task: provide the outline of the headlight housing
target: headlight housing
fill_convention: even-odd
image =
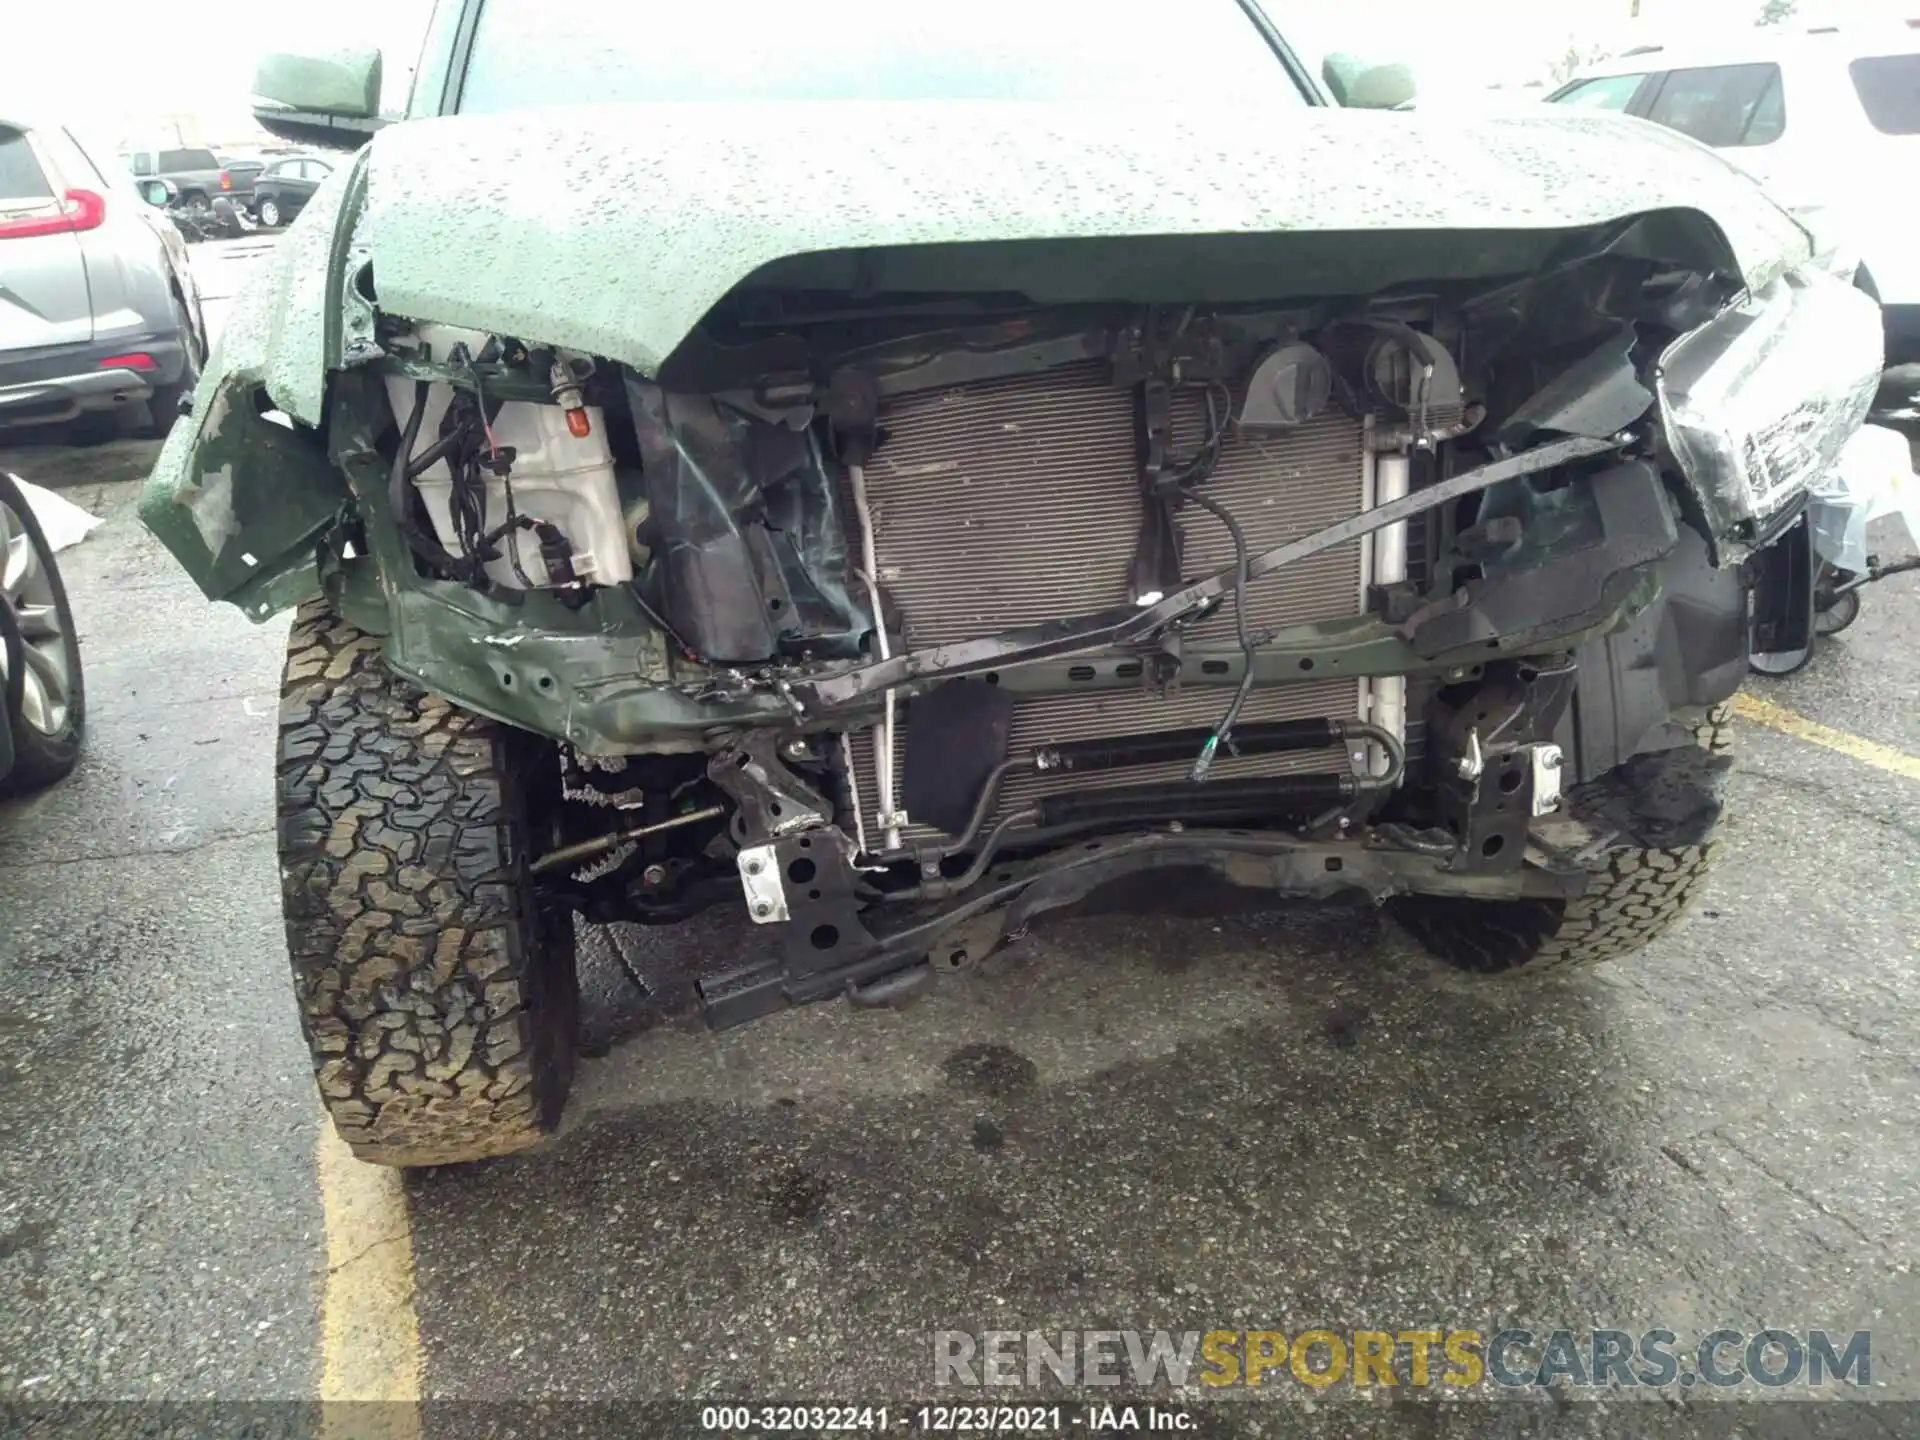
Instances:
[[[1696,493],[1723,556],[1756,533],[1759,524],[1820,481],[1867,415],[1883,365],[1884,341],[1879,308],[1869,297],[1832,275],[1808,267],[1784,276],[1673,343],[1660,358],[1657,388],[1666,444]]]

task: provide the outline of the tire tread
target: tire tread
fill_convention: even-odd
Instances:
[[[277,776],[284,912],[297,1001],[323,1102],[342,1137],[362,1160],[393,1165],[445,1164],[507,1154],[540,1142],[557,1123],[571,1074],[576,996],[570,918],[540,907],[526,875],[524,787],[534,767],[521,763],[519,732],[456,707],[386,669],[377,640],[335,617],[322,601],[300,608],[291,633],[282,689]]]
[[[1710,835],[1703,843],[1671,846],[1626,844],[1605,849],[1595,860],[1586,891],[1575,899],[1473,900],[1447,896],[1405,896],[1391,902],[1392,913],[1435,955],[1458,968],[1483,973],[1523,972],[1529,976],[1563,973],[1635,953],[1660,936],[1681,916],[1718,858],[1720,842]],[[1724,704],[1712,708],[1693,732],[1694,742],[1707,755],[1725,757],[1732,749],[1731,706]],[[1583,788],[1569,799],[1576,814],[1595,808],[1622,787],[1618,771]]]

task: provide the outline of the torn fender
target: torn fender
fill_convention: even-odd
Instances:
[[[315,539],[337,520],[349,498],[345,481],[329,460],[321,429],[329,373],[341,363],[343,245],[356,217],[362,172],[359,164],[339,169],[316,193],[270,255],[258,262],[232,304],[227,322],[205,365],[190,414],[174,424],[142,492],[140,516],[210,599],[232,601],[257,621],[319,593],[313,565]]]
[[[265,388],[249,374],[237,374],[203,386],[194,418],[177,423],[142,494],[138,511],[144,524],[169,550],[210,599],[232,601],[257,621],[321,593],[314,561],[318,537],[337,523],[349,501],[349,490],[316,431],[272,420],[260,410]]]

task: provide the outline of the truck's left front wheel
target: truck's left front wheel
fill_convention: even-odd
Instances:
[[[528,874],[544,796],[558,787],[553,748],[518,730],[461,710],[385,668],[377,638],[359,632],[317,601],[301,608],[291,634],[280,716],[278,759],[279,838],[285,919],[295,988],[322,1098],[341,1136],[362,1160],[394,1165],[445,1164],[510,1153],[537,1143],[556,1127],[572,1075],[578,1000],[570,914],[542,901]]]

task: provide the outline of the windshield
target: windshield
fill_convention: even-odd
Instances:
[[[698,0],[688,4],[556,5],[550,0],[485,0],[474,35],[458,109],[478,114],[565,103],[684,101],[911,100],[1128,100],[1175,115],[1189,103],[1220,96],[1306,101],[1271,47],[1235,0],[1192,0],[1176,9],[1114,4],[1112,0],[970,0],[957,4],[905,0]]]

